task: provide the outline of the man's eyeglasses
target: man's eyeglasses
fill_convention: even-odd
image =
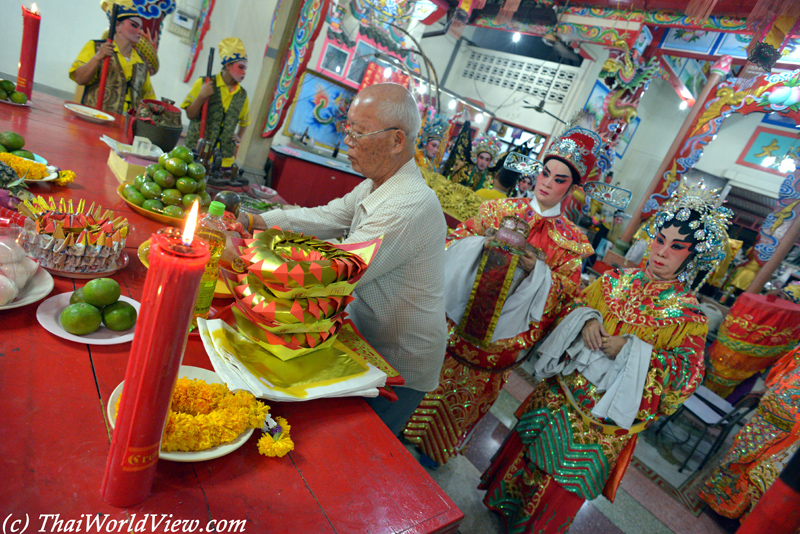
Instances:
[[[393,127],[387,128],[372,132],[360,134],[352,131],[351,125],[345,124],[343,128],[346,137],[350,137],[354,146],[356,145],[361,138],[385,132],[392,130],[400,130],[400,127]]]

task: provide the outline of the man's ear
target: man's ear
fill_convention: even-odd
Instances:
[[[398,129],[394,130],[393,143],[392,149],[391,149],[393,153],[397,153],[401,152],[404,148],[407,141],[407,135],[402,129]]]

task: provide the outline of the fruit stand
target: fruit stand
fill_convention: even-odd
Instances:
[[[455,532],[464,516],[361,398],[352,397],[296,402],[269,402],[272,412],[290,420],[295,450],[281,458],[268,458],[257,453],[257,432],[242,447],[220,458],[191,462],[159,460],[151,497],[128,509],[115,508],[102,500],[99,491],[109,450],[110,430],[106,409],[110,397],[124,377],[131,343],[87,344],[70,341],[45,331],[36,319],[39,302],[0,311],[0,385],[0,413],[4,414],[3,438],[0,442],[0,472],[4,473],[0,494],[5,514],[46,530],[45,520],[72,520],[86,531],[90,518],[104,518],[134,528],[137,521],[147,518],[147,532],[166,532],[178,521],[197,521],[202,529],[212,520],[219,522],[243,521],[242,532]],[[119,183],[107,165],[108,147],[99,138],[104,135],[123,141],[124,119],[91,124],[64,108],[64,101],[35,92],[32,107],[0,107],[0,131],[14,130],[28,140],[26,147],[59,167],[74,170],[75,180],[64,187],[51,182],[29,184],[32,194],[97,203],[129,221],[130,231],[124,244],[130,263],[110,277],[119,283],[123,297],[140,300],[147,270],[136,253],[142,243],[164,225],[135,211],[118,193]],[[182,365],[212,369],[199,336],[190,335]],[[54,288],[49,297],[83,287],[88,280],[54,275]],[[218,308],[231,303],[225,300],[213,303]],[[157,523],[163,513],[170,521]]]

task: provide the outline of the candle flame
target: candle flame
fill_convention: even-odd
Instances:
[[[32,3],[30,12],[31,11],[33,13],[38,13],[38,9],[36,3]]]
[[[199,206],[199,202],[195,201],[192,205],[191,209],[187,217],[182,239],[183,244],[187,246],[191,245],[194,235],[197,222],[197,217]]]

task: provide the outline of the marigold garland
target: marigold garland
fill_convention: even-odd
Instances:
[[[56,184],[60,186],[64,186],[74,181],[76,174],[72,171],[67,170],[65,171],[58,171],[58,177],[55,181]]]
[[[177,381],[162,441],[162,451],[195,451],[208,449],[232,441],[247,429],[260,427],[268,413],[269,407],[259,402],[251,393],[244,391],[231,392],[224,384],[209,384],[199,379],[191,380],[184,378]]]
[[[261,428],[263,433],[257,444],[260,454],[272,457],[281,457],[295,448],[289,434],[290,426],[285,418],[277,417],[274,421],[269,415],[270,407],[256,399],[252,393],[241,390],[232,393],[224,383],[207,383],[200,379],[179,378],[176,383],[160,449],[166,452],[175,451],[191,452],[205,450],[232,441],[248,429]],[[117,411],[121,396],[116,403]]]
[[[294,444],[289,435],[290,426],[285,418],[276,416],[275,421],[276,425],[270,428],[267,426],[262,436],[257,443],[258,449],[260,454],[271,457],[282,457],[294,449]]]
[[[41,180],[47,177],[49,173],[45,165],[40,163],[5,152],[0,152],[0,161],[10,166],[17,174],[20,178],[28,180]]]

